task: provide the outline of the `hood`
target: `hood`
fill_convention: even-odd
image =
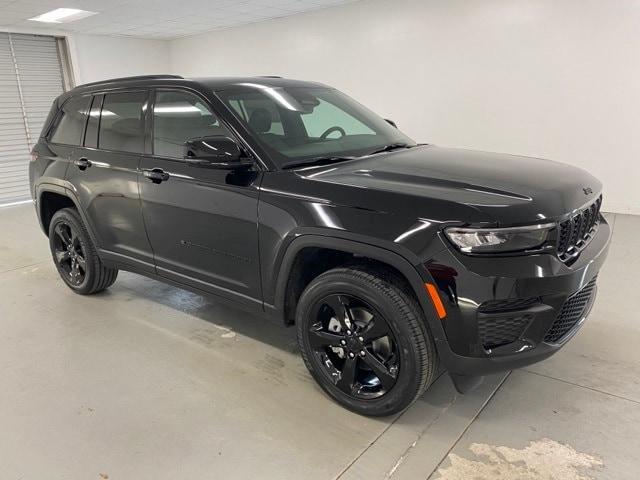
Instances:
[[[298,174],[311,180],[364,188],[371,190],[384,191],[465,205],[483,213],[487,220],[502,225],[513,225],[557,219],[597,199],[602,187],[599,181],[584,170],[557,162],[522,156],[423,145],[413,148],[374,155],[347,162],[300,170]],[[425,210],[424,218],[432,218],[435,213]]]

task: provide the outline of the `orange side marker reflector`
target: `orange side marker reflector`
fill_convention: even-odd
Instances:
[[[446,311],[441,299],[438,293],[436,286],[430,283],[425,283],[426,290],[430,297],[435,308],[437,314],[440,319],[446,318]]]

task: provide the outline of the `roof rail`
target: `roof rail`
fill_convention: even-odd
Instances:
[[[282,76],[272,75],[259,75],[258,78],[283,78]]]
[[[133,80],[131,81],[140,80],[168,79],[181,79],[185,78],[179,75],[159,74],[161,75],[144,75],[138,76],[122,77],[81,84],[77,87],[93,86],[102,84],[106,84],[119,81],[124,81]]]

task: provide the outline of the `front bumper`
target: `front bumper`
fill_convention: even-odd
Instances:
[[[445,368],[453,374],[477,376],[521,367],[543,360],[559,350],[578,330],[591,309],[595,296],[595,279],[607,255],[611,231],[605,219],[601,218],[597,232],[573,264],[567,265],[551,254],[545,254],[492,258],[466,256],[450,248],[444,249],[425,264],[427,276],[437,285],[447,313],[440,325],[443,331],[436,335],[438,352]],[[556,321],[568,311],[575,315],[568,327],[558,333]],[[579,309],[569,307],[579,302]],[[590,294],[576,295],[581,291]],[[567,302],[576,298],[581,301]]]

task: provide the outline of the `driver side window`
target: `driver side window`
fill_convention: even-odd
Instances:
[[[363,123],[343,110],[324,100],[318,98],[319,102],[310,113],[302,113],[301,118],[309,137],[318,138],[332,127],[338,127],[344,130],[344,135],[375,135],[375,132]],[[339,138],[341,133],[330,133],[327,138]]]
[[[208,136],[231,136],[229,132],[199,97],[191,93],[176,91],[167,91],[157,90],[153,115],[153,155],[183,159],[184,143],[189,139]]]

